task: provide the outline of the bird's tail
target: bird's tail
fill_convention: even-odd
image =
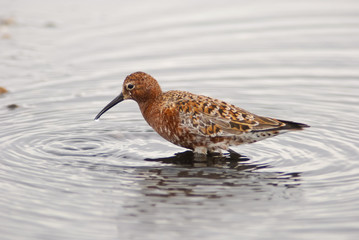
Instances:
[[[306,128],[310,127],[309,125],[301,123],[293,122],[291,121],[281,120],[277,119],[281,122],[285,124],[284,126],[280,127],[281,128],[277,130],[303,130],[301,129]]]

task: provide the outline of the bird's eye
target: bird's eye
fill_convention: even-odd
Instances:
[[[131,90],[134,89],[135,85],[131,84],[128,84],[127,86],[127,90]]]

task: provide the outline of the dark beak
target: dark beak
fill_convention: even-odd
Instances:
[[[103,114],[111,108],[117,104],[123,101],[124,99],[124,97],[122,93],[114,99],[107,105],[101,110],[95,118],[95,120],[99,119],[101,116]]]

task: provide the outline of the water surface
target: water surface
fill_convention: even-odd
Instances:
[[[1,239],[217,239],[356,239],[359,234],[359,131],[357,126],[359,119],[359,4],[355,1],[224,1],[177,1],[122,1],[20,1],[0,2],[0,85],[10,92],[0,96],[0,226]],[[120,92],[123,79],[129,74],[140,69],[156,77],[164,90],[179,89],[222,99],[260,115],[301,122],[311,125],[311,129],[283,135],[257,143],[232,148],[239,154],[211,158],[204,162],[193,158],[191,153],[162,139],[147,125],[134,102],[126,101],[107,112],[99,121],[92,121],[96,114]]]

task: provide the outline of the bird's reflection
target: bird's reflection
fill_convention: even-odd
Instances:
[[[159,162],[167,164],[173,164],[178,166],[187,167],[224,167],[233,169],[238,167],[238,170],[246,170],[264,168],[267,166],[263,165],[244,164],[251,159],[234,151],[230,150],[228,154],[216,154],[216,153],[209,155],[195,155],[192,151],[188,151],[177,153],[173,156],[161,158],[153,158],[155,159],[147,158],[144,160],[148,161]]]
[[[288,189],[292,189],[300,185],[300,173],[271,172],[266,169],[272,167],[267,164],[252,164],[249,158],[232,151],[228,154],[222,155],[203,156],[199,157],[194,154],[190,151],[185,151],[169,157],[153,159],[144,159],[147,161],[154,161],[171,165],[150,168],[140,174],[145,177],[143,189],[145,196],[171,197],[176,196],[197,196],[213,198],[236,195],[238,192],[245,191],[247,197],[252,196],[255,200],[261,196],[286,195]]]

